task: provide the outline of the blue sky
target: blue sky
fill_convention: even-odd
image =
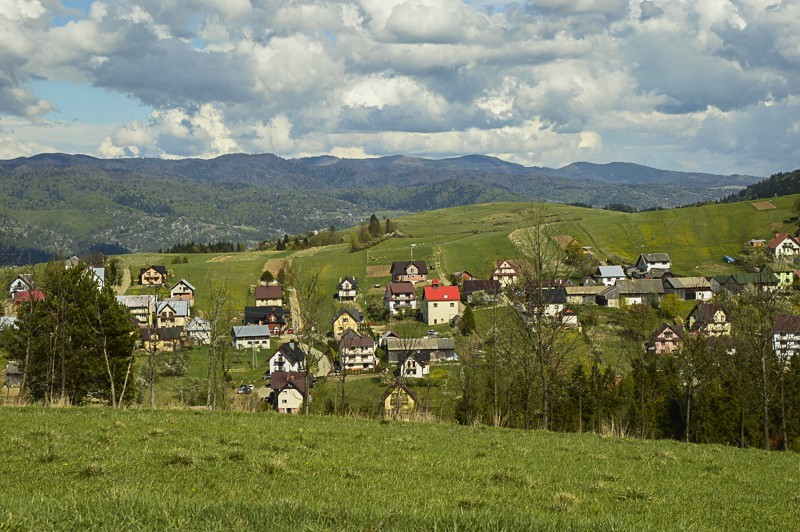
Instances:
[[[560,166],[575,161],[628,161],[666,169],[763,175],[800,167],[800,38],[796,29],[800,2],[775,0],[543,0],[514,2],[443,0],[260,0],[181,0],[79,1],[37,0],[0,0],[0,159],[51,151],[80,152],[102,157],[211,157],[234,152],[271,152],[286,157],[325,154],[353,157],[405,154],[436,158],[479,152],[527,165]]]

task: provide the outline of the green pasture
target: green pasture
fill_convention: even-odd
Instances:
[[[7,428],[0,437],[0,471],[8,481],[0,496],[0,527],[16,530],[48,530],[261,529],[275,526],[299,529],[392,530],[466,529],[473,530],[589,529],[612,530],[794,530],[800,503],[800,457],[796,454],[660,441],[642,441],[603,436],[325,417],[190,411],[117,411],[95,408],[4,408],[0,409],[0,421]]]

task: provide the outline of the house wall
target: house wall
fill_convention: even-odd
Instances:
[[[414,399],[398,386],[384,401],[384,406],[383,413],[385,418],[390,419],[408,419],[412,416],[416,406]]]
[[[406,296],[392,296],[389,298],[385,299],[385,305],[392,314],[396,314],[405,309],[416,309],[416,305],[417,301],[415,296]]]
[[[291,372],[298,372],[303,370],[302,365],[298,363],[293,364],[278,353],[277,353],[271,357],[269,361],[268,367],[271,373],[276,371]]]
[[[337,339],[341,337],[348,329],[357,332],[358,330],[358,324],[350,315],[346,314],[341,314],[333,323],[332,330],[334,335]]]
[[[251,349],[254,347],[257,349],[268,349],[270,346],[270,337],[248,337],[240,339],[239,338],[235,339],[233,344],[236,349]]]
[[[300,412],[303,402],[303,396],[299,391],[293,388],[287,388],[278,393],[275,402],[275,409],[280,413],[291,413],[295,414]]]
[[[431,325],[447,323],[454,317],[461,314],[460,309],[460,302],[455,300],[449,301],[426,301],[422,308],[423,312],[423,320],[426,324]]]

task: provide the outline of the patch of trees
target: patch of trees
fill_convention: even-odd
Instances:
[[[168,253],[230,253],[246,251],[246,247],[240,242],[221,241],[210,243],[196,243],[192,242],[176,244],[164,251],[159,250],[159,252]]]
[[[782,172],[774,174],[762,181],[748,186],[743,189],[724,198],[720,201],[726,203],[788,195],[800,193],[800,169],[789,172]]]
[[[379,243],[395,234],[396,230],[396,226],[394,222],[387,217],[382,223],[375,214],[372,214],[368,222],[364,221],[360,224],[356,232],[350,234],[350,247],[351,251],[358,251],[366,249]]]
[[[134,348],[138,332],[131,322],[127,308],[118,303],[109,286],[99,291],[91,273],[82,267],[64,268],[64,262],[50,262],[36,281],[36,287],[44,293],[42,300],[34,297],[19,307],[17,327],[7,345],[9,357],[18,360],[23,373],[20,396],[23,400],[52,404],[80,404],[90,400],[101,401],[117,408],[133,397],[131,370],[134,360]]]
[[[279,238],[274,248],[278,251],[290,249],[302,249],[337,244],[343,242],[343,237],[339,234],[334,225],[331,225],[327,230],[321,231],[312,231],[291,237],[287,233],[281,238]],[[269,241],[264,241],[259,244],[259,249],[267,249],[270,245]]]
[[[603,207],[603,210],[615,211],[619,212],[630,213],[634,213],[639,212],[638,209],[630,205],[623,203],[609,203]]]

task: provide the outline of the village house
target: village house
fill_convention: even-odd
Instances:
[[[31,290],[19,291],[13,293],[13,299],[15,304],[19,305],[33,301],[40,301],[44,300],[45,296],[44,291],[36,289]]]
[[[765,247],[767,243],[765,239],[752,239],[747,242],[748,247],[749,246],[755,248],[760,248]]]
[[[162,286],[165,284],[167,276],[167,271],[165,266],[148,266],[148,267],[140,269],[139,280],[139,284],[143,286]]]
[[[458,286],[463,286],[464,281],[474,280],[476,278],[469,272],[465,270],[453,274],[453,278]]]
[[[171,327],[179,327],[183,330],[188,323],[190,315],[189,301],[163,300],[158,306],[156,313],[157,320],[156,324],[158,328]]]
[[[386,341],[390,338],[399,338],[399,335],[393,331],[386,331],[379,337],[378,342],[378,346],[385,351],[387,347]]]
[[[657,279],[632,279],[620,281],[615,286],[619,288],[619,295],[620,305],[645,304],[649,304],[652,302],[660,302],[664,293],[664,287],[662,281]]]
[[[627,279],[623,268],[619,265],[609,265],[607,266],[599,266],[593,276],[596,282],[605,286],[613,286],[619,281]]]
[[[769,279],[769,273],[773,274],[777,280],[777,290],[785,290],[789,288],[793,285],[795,278],[795,269],[791,264],[784,262],[776,262],[765,266],[762,270]]]
[[[706,301],[711,299],[713,295],[710,282],[704,277],[671,277],[663,280],[664,294],[673,294],[683,300],[691,300]]]
[[[502,289],[499,281],[493,279],[485,280],[472,280],[463,280],[461,291],[461,298],[462,302],[469,303],[480,300],[485,303],[496,303],[500,298],[502,294]]]
[[[183,346],[183,340],[184,328],[176,326],[171,326],[167,327],[146,327],[140,328],[142,343],[145,349],[149,351],[153,350],[160,351],[170,351],[178,349]]]
[[[269,349],[271,336],[269,328],[265,325],[244,325],[240,326],[233,326],[232,331],[232,344],[235,349]]]
[[[737,272],[729,276],[723,286],[725,290],[733,294],[739,294],[746,291],[767,291],[771,292],[778,289],[778,276],[765,268],[758,272]]]
[[[424,261],[397,261],[392,263],[390,274],[391,272],[393,282],[409,282],[416,283],[427,281],[428,267]]]
[[[332,336],[338,341],[348,329],[356,332],[361,328],[363,321],[363,315],[359,309],[341,309],[334,318],[332,322]]]
[[[397,283],[388,283],[386,287],[384,299],[384,306],[387,307],[392,315],[396,315],[407,309],[416,310],[417,300],[413,283],[409,282],[399,282]]]
[[[540,316],[547,318],[554,318],[560,315],[567,303],[567,293],[565,287],[549,288],[538,288],[531,286],[526,289],[527,295],[527,306],[523,309],[531,318],[536,319]]]
[[[582,286],[565,287],[566,296],[568,305],[589,305],[597,303],[597,296],[608,288],[606,285],[597,285],[593,286],[581,285]]]
[[[410,353],[404,359],[399,362],[397,371],[400,376],[406,378],[422,378],[430,373],[429,358],[429,354],[421,352],[416,352]]]
[[[195,287],[186,280],[182,278],[170,289],[170,299],[175,300],[189,301],[191,305],[194,301],[195,291]]]
[[[396,364],[410,354],[415,353],[421,353],[422,358],[419,360],[427,360],[433,363],[443,361],[450,361],[457,360],[457,355],[455,351],[455,342],[453,338],[428,337],[416,338],[403,338],[389,337],[385,340],[386,346],[387,360],[389,364]]]
[[[306,358],[305,352],[297,342],[291,341],[280,346],[269,358],[267,374],[271,374],[277,372],[297,372],[304,371]]]
[[[142,324],[146,325],[150,325],[152,321],[152,317],[156,310],[156,304],[157,298],[153,295],[126,295],[122,296],[116,296],[116,300],[127,308],[132,317]]]
[[[774,354],[779,360],[788,361],[800,352],[800,316],[775,316],[773,323],[773,328],[772,341]]]
[[[422,308],[422,321],[429,325],[434,325],[444,323],[448,323],[457,316],[461,315],[460,293],[457,286],[440,286],[438,280],[434,279],[432,286],[426,286],[423,291]]]
[[[666,323],[662,323],[651,335],[646,347],[648,351],[656,355],[669,354],[679,351],[682,345],[684,335],[681,327],[670,325]]]
[[[76,256],[72,256],[64,262],[65,269],[78,268],[85,268],[86,275],[90,275],[98,290],[100,290],[104,287],[105,275],[105,268],[102,266],[96,266],[85,262]],[[98,264],[102,264],[102,260],[101,262]]]
[[[15,316],[0,316],[0,331],[11,328],[17,328],[17,322],[18,318]]]
[[[343,280],[342,278],[337,286],[337,297],[340,302],[352,302],[356,299],[358,287],[358,282],[356,277],[347,276]]]
[[[687,329],[690,331],[695,331],[700,333],[704,336],[727,336],[731,334],[731,324],[729,320],[729,314],[726,308],[722,304],[714,303],[698,303],[692,310],[686,319]]]
[[[186,327],[186,331],[189,337],[198,345],[206,345],[210,344],[211,338],[211,324],[206,320],[196,316]]]
[[[641,253],[637,261],[636,268],[641,272],[650,272],[654,270],[660,270],[667,271],[671,269],[671,261],[667,253]]]
[[[282,334],[286,326],[286,321],[283,307],[279,306],[247,306],[245,309],[243,323],[246,325],[261,325],[268,326],[270,330],[270,334],[274,336],[278,336]]]
[[[20,292],[26,292],[34,289],[34,282],[32,274],[23,274],[18,275],[11,283],[9,289],[9,298],[14,299],[15,293]]]
[[[20,362],[17,360],[8,360],[5,369],[5,381],[3,387],[6,388],[15,388],[20,387],[22,380],[23,374],[20,368]]]
[[[255,307],[283,307],[283,293],[281,285],[269,285],[267,286],[257,286],[254,291],[255,301]]]
[[[376,345],[373,339],[368,336],[362,336],[353,331],[349,330],[341,337],[339,344],[340,366],[348,371],[363,371],[372,370],[376,368],[378,361],[376,354]]]
[[[515,284],[518,282],[521,272],[519,266],[516,262],[509,260],[502,260],[500,261],[496,261],[494,270],[491,276],[491,279],[498,281],[501,287],[505,289],[507,287]]]
[[[275,411],[281,413],[296,414],[300,412],[306,396],[306,377],[304,372],[289,372],[279,371],[272,373],[270,380],[270,386],[271,392],[267,399]]]
[[[778,233],[768,244],[768,249],[773,253],[775,257],[779,259],[788,257],[792,258],[800,255],[800,239],[792,235],[785,233]]]
[[[416,394],[405,385],[395,380],[382,395],[382,406],[384,419],[399,420],[408,420],[413,418],[416,409],[417,399]]]

